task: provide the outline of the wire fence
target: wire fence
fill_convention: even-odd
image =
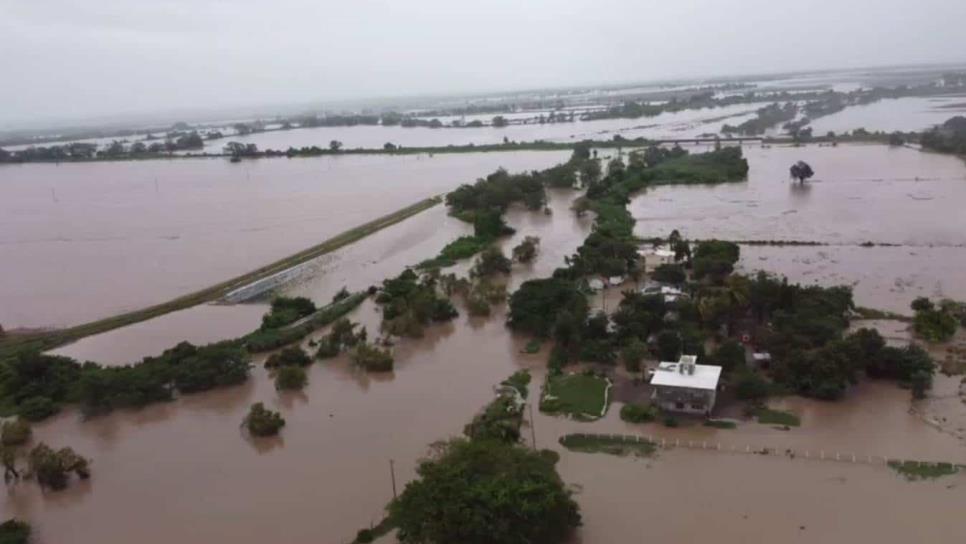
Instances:
[[[610,443],[648,443],[657,448],[665,449],[686,448],[713,452],[749,454],[768,456],[779,456],[791,459],[801,459],[847,463],[859,463],[884,466],[897,465],[912,466],[920,468],[944,468],[959,471],[966,471],[966,464],[954,463],[946,461],[936,461],[918,460],[861,453],[819,449],[780,448],[771,446],[754,446],[748,443],[742,444],[729,444],[718,441],[700,440],[686,440],[678,438],[657,437],[650,435],[633,435],[594,433],[572,433],[560,438],[562,444],[569,436],[584,440],[597,440]]]

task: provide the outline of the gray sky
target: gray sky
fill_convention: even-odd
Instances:
[[[123,113],[278,104],[429,93],[466,92],[717,75],[892,64],[966,61],[966,0],[593,0],[391,0],[230,0],[0,0],[0,124],[87,118]]]

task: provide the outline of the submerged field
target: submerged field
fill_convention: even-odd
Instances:
[[[378,522],[392,493],[388,462],[393,461],[399,486],[411,479],[430,443],[456,434],[494,395],[493,387],[518,369],[531,369],[531,403],[546,375],[547,347],[534,354],[524,353],[528,338],[510,333],[501,306],[489,318],[469,317],[459,302],[460,318],[429,328],[422,339],[402,339],[395,348],[396,366],[389,374],[364,374],[343,355],[308,367],[308,386],[300,393],[278,393],[258,356],[252,379],[243,385],[86,420],[71,409],[35,427],[37,437],[58,446],[69,445],[94,459],[95,478],[54,495],[42,495],[34,486],[21,483],[0,499],[0,511],[34,520],[41,543],[130,541],[345,542],[359,529]],[[909,392],[891,383],[864,381],[837,404],[787,396],[772,402],[771,409],[794,415],[801,424],[788,430],[743,419],[734,428],[720,429],[698,425],[630,424],[619,419],[620,402],[593,423],[558,417],[536,410],[523,435],[560,454],[559,473],[575,491],[585,519],[574,543],[621,542],[648,539],[674,541],[710,539],[731,544],[764,539],[808,542],[875,538],[878,542],[941,541],[966,529],[960,505],[966,502],[963,474],[912,483],[884,464],[823,462],[797,457],[703,451],[681,447],[659,449],[646,457],[591,454],[565,449],[558,440],[569,433],[640,434],[681,442],[723,443],[751,449],[826,451],[892,458],[966,462],[966,443],[910,411]],[[678,227],[686,237],[752,240],[794,235],[859,244],[869,232],[883,234],[875,240],[928,244],[930,239],[954,242],[962,236],[958,216],[941,218],[919,209],[921,200],[905,197],[908,188],[933,194],[934,205],[949,206],[963,188],[966,170],[961,163],[929,158],[910,150],[841,146],[837,148],[749,148],[750,180],[716,187],[660,187],[639,195],[632,206],[640,235],[664,235]],[[279,292],[326,302],[343,286],[360,290],[433,255],[469,228],[438,207],[307,264],[302,274]],[[263,306],[199,307],[87,339],[60,350],[72,356],[117,363],[148,355],[169,339],[217,319],[225,328],[203,333],[208,341],[249,326]],[[576,218],[570,208],[579,193],[561,189],[549,192],[549,215],[512,206],[505,218],[518,232],[500,242],[506,253],[527,234],[541,237],[539,254],[531,265],[516,264],[509,279],[511,292],[525,279],[549,276],[590,232],[592,217]],[[238,427],[251,402],[262,402],[285,415],[287,426],[277,439],[250,439]],[[819,177],[805,196],[795,193],[786,179],[787,162],[799,157],[814,161]],[[371,300],[350,314],[374,335],[380,318]],[[761,254],[797,248],[743,249],[745,267],[770,269]],[[881,287],[868,296],[857,286],[858,302],[891,296]],[[862,180],[886,175],[881,161],[898,165],[886,181]],[[938,178],[919,186],[906,177]],[[840,275],[819,278],[821,283],[839,283]],[[867,249],[845,245],[851,255]],[[465,275],[468,261],[453,268]],[[914,283],[930,284],[928,273]],[[892,221],[874,220],[887,212]]]

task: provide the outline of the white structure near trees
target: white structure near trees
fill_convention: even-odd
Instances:
[[[717,388],[722,368],[715,365],[701,365],[696,363],[697,355],[683,355],[678,362],[660,362],[650,381],[654,389],[652,401],[665,411],[710,415],[715,405]]]

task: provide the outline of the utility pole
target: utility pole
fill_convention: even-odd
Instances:
[[[531,433],[533,450],[536,450],[535,427],[535,423],[533,415],[532,404],[532,400],[528,405],[530,420]]]
[[[395,478],[394,471],[394,462],[391,458],[389,461],[391,479],[392,483],[392,487],[394,500],[398,499],[397,498],[397,491]]]

